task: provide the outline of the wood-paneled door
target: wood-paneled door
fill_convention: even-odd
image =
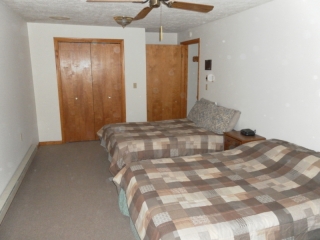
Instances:
[[[97,132],[104,124],[125,122],[125,110],[124,106],[125,102],[124,84],[122,80],[122,76],[121,71],[122,67],[121,62],[122,62],[121,55],[121,48],[120,44],[93,43],[91,46],[91,60],[93,84],[93,93],[94,99],[93,99],[95,122],[95,127],[94,131]]]
[[[186,117],[186,109],[187,75],[188,53],[187,46],[179,45],[147,45],[146,48],[147,76],[147,121],[153,121],[184,118]]]
[[[93,100],[92,89],[92,81],[90,43],[72,43],[60,42],[59,47],[60,75],[62,86],[62,99],[64,130],[65,141],[70,142],[76,141],[91,140],[95,140],[94,125]]]
[[[85,141],[98,139],[96,132],[104,125],[110,123],[125,122],[125,98],[123,72],[123,47],[122,40],[90,40],[86,39],[82,40],[70,39],[55,39],[56,60],[58,80],[62,134],[63,142]]]

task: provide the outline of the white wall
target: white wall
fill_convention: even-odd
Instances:
[[[146,40],[146,44],[162,44],[175,45],[177,44],[177,40],[178,34],[176,33],[163,33],[163,38],[161,42],[159,39],[159,33],[157,32],[146,32],[145,38]]]
[[[190,44],[192,45],[188,45],[188,83],[187,88],[188,86],[187,93],[187,113],[189,113],[192,107],[193,107],[197,100],[197,96],[198,68],[198,62],[193,62],[193,58],[194,56],[198,56],[198,44]]]
[[[249,128],[257,129],[257,133],[268,138],[277,138],[289,141],[319,151],[320,147],[320,30],[320,0],[275,0],[260,6],[232,16],[191,30],[194,38],[201,38],[200,97],[204,97],[218,102],[219,105],[239,109],[242,113],[236,129]],[[208,83],[208,91],[205,90],[205,75],[211,72],[203,70],[205,59],[213,59],[213,72],[216,77],[216,83]],[[189,30],[178,35],[179,42],[189,40]]]
[[[16,15],[4,5],[0,2],[0,95],[0,172],[0,194],[1,194],[19,165],[25,155],[32,144],[38,144],[38,138],[34,96],[28,38],[27,26],[26,22]]]
[[[136,121],[146,121],[146,72],[145,67],[146,63],[145,58],[145,34],[144,29],[133,28],[109,27],[81,26],[71,25],[28,23],[29,36],[35,94],[39,136],[40,142],[53,141],[59,141],[62,139],[61,132],[60,115],[58,93],[53,37],[76,38],[92,38],[115,39],[124,39],[125,76],[126,104],[126,112],[127,122]],[[133,83],[137,83],[137,88],[133,89]]]

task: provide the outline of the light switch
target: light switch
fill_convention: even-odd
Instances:
[[[215,76],[213,74],[209,74],[206,76],[206,80],[209,82],[214,82],[215,80]]]
[[[137,88],[137,83],[133,83],[133,88]]]

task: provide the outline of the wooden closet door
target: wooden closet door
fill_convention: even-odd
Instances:
[[[152,121],[185,118],[186,116],[186,73],[185,73],[187,66],[187,47],[179,45],[146,45],[147,79],[147,120]]]
[[[124,87],[122,84],[122,78],[121,49],[120,44],[94,43],[91,46],[91,60],[92,66],[93,88],[94,104],[95,126],[95,132],[97,132],[100,128],[106,124],[124,122],[125,120],[125,109],[123,109],[123,104],[124,99],[123,92]]]
[[[59,42],[60,77],[62,86],[62,104],[63,108],[64,134],[64,138],[66,142],[82,141],[95,139],[93,103],[92,90],[91,62],[90,49],[90,43],[77,43]]]

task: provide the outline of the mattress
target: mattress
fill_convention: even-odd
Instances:
[[[250,142],[228,151],[200,154],[191,156],[157,159],[132,163],[123,168],[114,178],[114,182],[125,199],[121,204],[128,208],[128,213],[141,239],[218,239],[235,239],[239,240],[252,239],[319,239],[320,233],[320,154],[296,145],[280,140],[271,140]]]
[[[185,119],[168,120],[162,121],[108,124],[99,130],[98,134],[101,140],[101,145],[105,147],[110,155],[109,159],[111,163],[110,166],[110,172],[114,175],[118,173],[120,169],[132,162],[144,160],[170,157],[183,156],[219,151],[223,151],[223,135],[212,132],[197,126],[191,120]]]

